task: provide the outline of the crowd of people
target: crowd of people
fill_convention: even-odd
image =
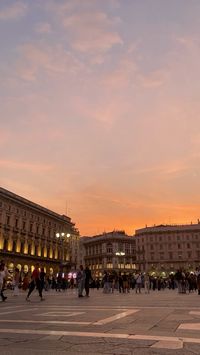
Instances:
[[[104,274],[102,282],[103,284],[103,293],[113,293],[116,289],[121,293],[129,293],[131,289],[136,291],[134,293],[141,293],[143,289],[145,293],[149,293],[151,289],[153,291],[157,290],[160,291],[166,289],[166,288],[174,290],[174,289],[178,289],[178,293],[188,293],[197,291],[200,296],[200,268],[193,272],[187,272],[183,270],[177,270],[176,274],[171,274],[167,277],[158,276],[147,273],[143,273],[139,272],[135,274],[118,273],[114,272],[110,273],[106,271]]]
[[[20,288],[25,291],[27,291],[26,301],[30,301],[30,297],[35,288],[38,292],[39,296],[42,302],[44,300],[43,291],[48,291],[49,289],[53,289],[57,292],[65,291],[67,289],[77,289],[78,297],[89,296],[90,292],[90,288],[102,289],[104,293],[112,293],[117,292],[126,294],[133,290],[137,293],[148,293],[156,290],[160,291],[167,288],[172,290],[177,289],[179,293],[185,293],[197,292],[200,296],[200,267],[194,272],[188,272],[181,269],[177,270],[175,274],[171,274],[167,277],[163,277],[139,272],[134,274],[121,272],[111,271],[112,272],[105,271],[103,275],[102,279],[97,278],[93,278],[90,270],[88,266],[84,268],[81,264],[76,273],[76,278],[73,274],[69,279],[69,275],[64,274],[62,268],[55,276],[51,275],[46,275],[44,268],[41,268],[38,262],[30,276],[28,273],[22,273],[17,267],[14,271],[12,283],[13,295],[18,297]],[[4,293],[9,275],[9,272],[3,260],[0,263],[0,295],[3,302],[8,298]]]

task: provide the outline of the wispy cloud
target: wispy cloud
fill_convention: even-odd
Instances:
[[[55,168],[51,165],[46,164],[37,164],[25,162],[20,162],[9,160],[0,160],[0,166],[1,168],[5,168],[13,170],[23,170],[35,172],[47,172],[52,170]]]
[[[161,86],[165,84],[167,79],[168,74],[167,70],[158,70],[151,72],[147,75],[141,74],[140,73],[139,78],[141,85],[145,88],[156,88]]]
[[[50,23],[46,22],[44,22],[36,24],[35,29],[36,32],[40,34],[49,34],[53,31],[52,30]]]
[[[41,72],[48,74],[55,74],[57,75],[65,73],[69,74],[76,74],[79,69],[81,65],[79,61],[69,52],[65,50],[62,46],[58,45],[52,46],[44,45],[40,43],[33,43],[27,44],[19,48],[21,58],[18,62],[17,69],[18,74],[25,80],[32,81],[36,80],[37,76]]]
[[[101,52],[105,52],[114,46],[118,44],[122,45],[123,41],[120,35],[112,27],[117,19],[110,19],[106,13],[101,12],[83,13],[66,16],[63,20],[63,24],[70,34],[71,38],[71,46],[75,49],[81,52],[94,52],[92,51]]]
[[[28,7],[26,3],[19,1],[1,8],[0,6],[0,20],[5,20],[3,21],[10,20],[14,20],[23,17],[27,13]]]

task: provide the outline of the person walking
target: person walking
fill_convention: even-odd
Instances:
[[[196,275],[197,279],[197,285],[198,295],[200,295],[200,267],[197,272],[197,277]]]
[[[121,273],[122,272],[119,272],[118,281],[118,286],[120,294],[122,291],[124,293],[123,283],[123,279]]]
[[[80,265],[80,267],[77,273],[77,277],[76,277],[78,289],[78,297],[83,297],[83,292],[85,285],[85,273],[83,267],[83,265]]]
[[[44,290],[46,281],[46,274],[43,267],[42,267],[40,272],[40,276],[41,288],[42,292]]]
[[[90,285],[91,280],[92,282],[92,278],[91,271],[87,265],[84,271],[85,275],[85,287],[86,297],[89,297]]]
[[[142,277],[141,273],[138,273],[135,278],[136,282],[136,293],[139,293],[137,292],[141,293],[142,281]]]
[[[44,299],[42,295],[42,290],[40,276],[39,264],[37,263],[33,272],[31,276],[31,281],[29,287],[29,291],[26,298],[26,301],[30,301],[29,297],[35,288],[36,287],[39,293],[39,295],[42,302]]]
[[[6,276],[3,263],[1,263],[0,266],[0,295],[2,299],[2,301],[4,301],[8,298],[5,296],[4,297],[4,292],[3,294],[4,288],[4,284],[5,276]]]
[[[150,290],[150,278],[148,273],[145,273],[144,276],[144,282],[145,294],[149,294]]]
[[[14,280],[13,286],[14,284],[14,291],[13,295],[16,296],[20,295],[19,294],[19,289],[20,277],[20,273],[19,268],[15,268],[15,272],[13,282]]]
[[[29,276],[27,272],[26,275],[25,273],[23,278],[22,285],[22,290],[25,291],[28,289],[29,285]]]
[[[109,273],[108,275],[107,271],[104,272],[103,281],[103,293],[110,293],[110,289],[109,278]]]

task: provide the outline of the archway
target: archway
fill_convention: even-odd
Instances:
[[[14,264],[12,263],[11,262],[8,266],[8,271],[12,273],[14,270]]]
[[[29,269],[28,265],[24,265],[24,268],[23,266],[24,273],[28,273]]]
[[[20,272],[22,268],[21,264],[19,264],[16,266],[19,270]]]

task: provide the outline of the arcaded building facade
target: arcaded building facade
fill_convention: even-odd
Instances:
[[[6,263],[11,273],[15,267],[26,272],[31,272],[38,261],[41,267],[44,267],[47,273],[56,273],[60,267],[70,268],[75,267],[78,262],[79,248],[79,233],[74,224],[68,216],[58,214],[24,198],[2,188],[0,188],[0,260],[3,259]]]
[[[183,268],[189,271],[194,271],[200,264],[200,222],[196,224],[182,225],[160,225],[136,230],[135,236],[136,244],[136,250],[137,264],[141,271],[148,271],[152,273],[168,274],[175,271],[180,268]]]
[[[88,265],[91,270],[94,277],[102,277],[104,271],[108,271],[110,272],[114,270],[118,272],[125,272],[129,273],[136,270],[136,257],[135,242],[135,238],[130,236],[126,235],[124,231],[113,231],[111,232],[102,234],[91,237],[87,237],[81,238],[82,259],[85,265]]]

